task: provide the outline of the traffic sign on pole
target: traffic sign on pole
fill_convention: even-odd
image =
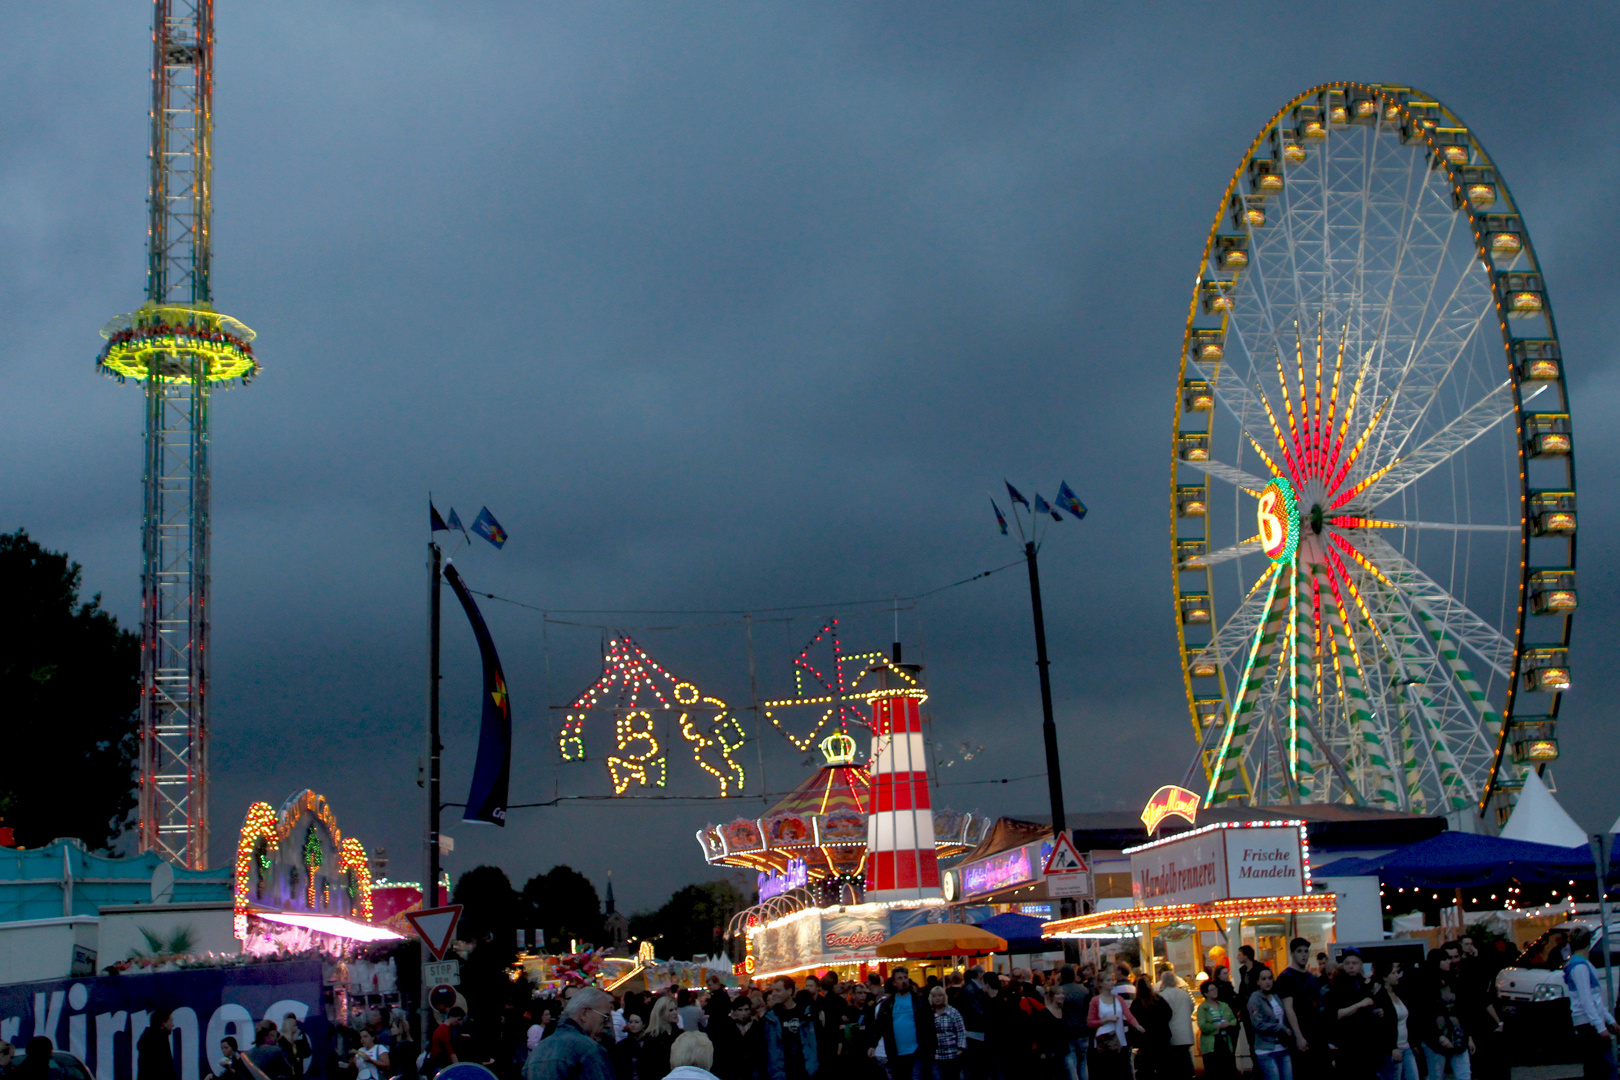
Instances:
[[[434,960],[442,960],[453,938],[453,934],[463,910],[463,905],[454,904],[443,907],[426,909],[405,913],[405,918],[421,938]]]
[[[1090,873],[1090,868],[1074,846],[1068,834],[1064,832],[1059,834],[1043,869],[1043,874],[1047,876]]]

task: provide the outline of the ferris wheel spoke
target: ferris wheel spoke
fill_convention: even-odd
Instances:
[[[1351,629],[1353,625],[1336,582],[1330,574],[1325,574],[1332,603],[1323,605],[1327,610],[1322,622],[1323,644],[1330,657],[1332,676],[1345,720],[1347,758],[1371,783],[1353,785],[1346,781],[1351,790],[1369,792],[1375,801],[1397,807],[1400,801],[1395,791],[1387,731],[1382,722],[1384,710],[1375,711],[1368,692],[1362,661],[1362,655]]]
[[[1392,519],[1382,519],[1382,524],[1412,529],[1460,532],[1490,532],[1519,534],[1522,526],[1506,524],[1485,524],[1415,521]]]
[[[1389,636],[1396,648],[1397,674],[1405,692],[1409,692],[1420,730],[1419,740],[1439,797],[1452,810],[1463,809],[1479,796],[1470,778],[1472,774],[1462,768],[1451,748],[1443,718],[1449,712],[1454,715],[1461,712],[1459,706],[1449,709],[1435,698],[1429,687],[1450,685],[1443,666],[1433,654],[1419,650],[1415,643],[1422,638],[1420,633],[1403,618],[1400,626],[1392,627]]]
[[[1237,421],[1241,430],[1256,433],[1266,430],[1264,409],[1260,401],[1260,392],[1238,371],[1236,363],[1223,362],[1214,366],[1213,374],[1202,365],[1189,360],[1187,368],[1209,383],[1216,398]]]
[[[1197,461],[1183,460],[1181,464],[1225,481],[1233,486],[1257,493],[1264,489],[1270,479],[1257,477],[1238,468],[1213,460]]]
[[[1431,737],[1443,760],[1451,761],[1468,781],[1464,785],[1470,800],[1478,798],[1479,787],[1472,779],[1488,770],[1501,720],[1459,655],[1453,642],[1418,603],[1403,604],[1400,619],[1401,644],[1414,656],[1422,657],[1415,665],[1421,672],[1420,696],[1432,720]]]
[[[1202,650],[1197,659],[1225,664],[1248,646],[1267,608],[1269,597],[1265,591],[1257,590],[1250,593],[1234,612],[1221,624],[1213,638]]]
[[[1212,566],[1261,551],[1261,542],[1257,539],[1237,544],[1203,556],[1196,556],[1188,559],[1180,565],[1184,569],[1192,569]],[[1233,621],[1229,619],[1227,625]]]
[[[1512,380],[1501,384],[1427,439],[1421,446],[1395,464],[1393,468],[1359,495],[1355,501],[1370,509],[1375,508],[1406,489],[1435,468],[1445,463],[1499,424],[1515,418]],[[1523,394],[1522,401],[1527,404],[1541,394],[1549,384],[1543,384]]]
[[[1441,586],[1381,537],[1371,535],[1361,539],[1371,559],[1403,596],[1417,602],[1452,639],[1466,645],[1502,677],[1511,678],[1514,649],[1512,641]]]
[[[1484,273],[1475,269],[1460,273],[1438,311],[1429,319],[1426,310],[1415,317],[1415,324],[1410,327],[1408,354],[1393,387],[1387,391],[1393,398],[1390,415],[1374,446],[1378,459],[1385,460],[1398,454],[1439,399],[1440,393],[1482,324],[1495,315],[1494,298]],[[1441,284],[1438,280],[1445,270],[1444,264],[1433,267],[1430,290]]]
[[[1253,713],[1266,683],[1266,674],[1288,615],[1288,598],[1277,594],[1283,574],[1273,574],[1262,608],[1265,617],[1254,629],[1244,669],[1238,680],[1232,706],[1228,711],[1226,729],[1210,768],[1210,785],[1205,801],[1206,806],[1238,797],[1243,776],[1242,763],[1246,752],[1249,735],[1255,719]]]

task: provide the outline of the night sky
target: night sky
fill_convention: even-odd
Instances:
[[[454,556],[472,586],[533,606],[483,602],[506,666],[515,713],[514,803],[606,794],[611,732],[597,720],[585,765],[558,765],[558,710],[596,679],[601,639],[625,629],[664,666],[738,708],[750,704],[749,627],[760,699],[792,694],[791,658],[835,614],[852,652],[888,647],[897,607],[908,658],[926,663],[942,804],[995,814],[1046,810],[1027,583],[1020,567],[915,602],[905,599],[1018,558],[986,501],[1003,479],[1051,497],[1066,478],[1092,508],[1086,521],[1053,524],[1041,560],[1069,809],[1135,809],[1159,784],[1184,780],[1193,754],[1177,656],[1167,540],[1170,428],[1187,295],[1220,193],[1256,131],[1294,94],[1330,78],[1405,83],[1436,95],[1478,132],[1524,209],[1559,320],[1581,464],[1580,603],[1556,776],[1560,799],[1589,831],[1615,820],[1616,580],[1617,369],[1620,16],[1610,4],[1084,5],[218,2],[214,222],[216,305],[258,330],[262,377],[214,399],[212,859],[226,861],[246,805],[312,788],[327,795],[345,832],[389,851],[391,878],[419,878],[428,493],[468,521],[487,504],[512,536],[503,552],[477,541]],[[7,467],[0,524],[70,553],[124,624],[139,608],[142,391],[96,374],[97,329],[143,298],[150,3],[4,5],[0,158],[0,445]],[[762,807],[746,802],[577,800],[513,813],[505,831],[454,824],[450,872],[498,861],[516,881],[565,861],[643,911],[684,882],[709,879],[693,830]],[[479,674],[471,632],[446,592],[446,799],[464,799],[477,733]],[[806,759],[770,728],[743,753],[751,793],[785,791],[807,775]],[[667,797],[716,793],[662,716],[670,763]]]

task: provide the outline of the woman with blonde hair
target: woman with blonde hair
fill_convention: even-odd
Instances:
[[[642,1042],[645,1075],[649,1077],[663,1077],[669,1070],[669,1056],[673,1043],[679,1034],[677,1010],[677,1004],[673,996],[660,994],[655,1001],[649,1013]]]

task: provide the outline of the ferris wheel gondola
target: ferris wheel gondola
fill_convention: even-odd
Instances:
[[[1508,807],[1525,773],[1557,758],[1556,722],[1562,693],[1570,687],[1569,632],[1575,607],[1575,473],[1568,397],[1549,297],[1520,209],[1476,136],[1446,107],[1409,87],[1332,82],[1295,97],[1264,126],[1228,185],[1206,244],[1186,323],[1173,431],[1172,570],[1187,700],[1210,805],[1228,801],[1335,802],[1430,813]]]

